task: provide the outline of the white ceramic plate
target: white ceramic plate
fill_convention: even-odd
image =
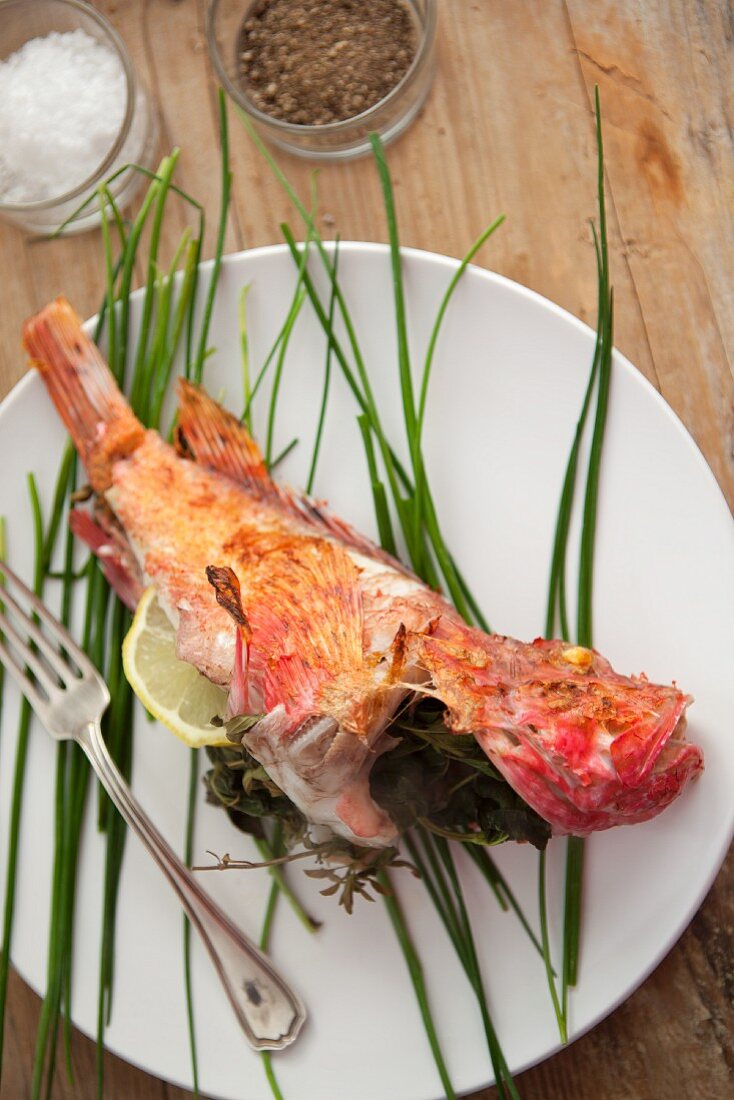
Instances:
[[[627,362],[616,356],[603,470],[595,586],[595,641],[619,670],[678,684],[697,698],[690,712],[690,734],[706,750],[706,774],[670,809],[652,823],[595,836],[589,842],[580,984],[571,1001],[571,1031],[575,1037],[608,1013],[638,985],[679,937],[713,881],[730,841],[734,816],[734,685],[731,675],[734,629],[734,528],[716,482],[689,436],[661,398]],[[443,525],[464,571],[495,629],[528,639],[542,632],[550,547],[562,475],[587,376],[594,336],[587,327],[538,295],[486,271],[470,268],[458,289],[439,341],[426,434],[427,460]],[[284,903],[277,914],[272,950],[277,963],[307,1001],[311,1018],[298,1043],[275,1063],[285,1096],[301,1100],[433,1100],[441,1091],[401,955],[382,904],[361,904],[350,918],[294,868],[291,876],[308,908],[325,922],[317,936],[305,932]],[[134,839],[125,857],[118,926],[114,1015],[106,1040],[114,1052],[162,1077],[188,1086],[190,1077],[182,976],[180,911],[158,872]],[[511,1069],[520,1070],[557,1050],[558,1038],[540,961],[513,916],[501,912],[473,868],[460,861],[497,1028]],[[293,261],[278,246],[230,257],[225,263],[213,323],[208,388],[241,407],[237,304],[241,286],[252,283],[248,304],[252,364],[259,366],[284,316],[294,283]],[[64,437],[38,376],[26,377],[0,409],[0,513],[8,517],[9,560],[28,576],[33,552],[24,474],[35,470],[48,505]],[[415,941],[420,946],[441,1043],[457,1090],[478,1089],[491,1078],[477,1007],[422,885],[406,876],[399,886]],[[19,972],[35,989],[43,989],[52,843],[52,797],[55,749],[39,727],[30,742],[13,953]],[[339,269],[390,437],[401,439],[389,257],[382,246],[342,244]],[[194,946],[194,984],[202,1089],[227,1100],[265,1100],[270,1095],[257,1057],[247,1048],[203,952]],[[314,432],[325,356],[324,336],[306,306],[293,336],[277,429],[279,448],[296,435],[302,440],[281,475],[302,485]],[[340,376],[335,379],[317,488],[347,520],[372,533],[374,525],[353,400]],[[188,751],[164,730],[138,717],[133,784],[136,794],[175,848],[182,848]],[[83,1031],[95,1032],[103,849],[88,815],[78,893],[74,970],[74,1020]],[[412,350],[418,363],[455,261],[417,251],[404,256]],[[268,886],[264,872],[231,873],[207,877],[207,886],[253,937],[259,932]],[[201,797],[194,850],[251,856],[250,843]],[[537,859],[534,850],[507,845],[496,856],[534,921]],[[1,859],[6,857],[7,822],[18,699],[8,687],[0,748]],[[563,843],[550,848],[552,942],[559,943]]]

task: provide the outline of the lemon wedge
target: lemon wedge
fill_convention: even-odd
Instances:
[[[158,603],[154,587],[150,587],[145,592],[139,603],[133,622],[123,644],[122,655],[125,674],[135,693],[150,713],[190,747],[197,748],[207,745],[225,745],[229,743],[222,728],[211,724],[212,716],[222,717],[226,714],[227,692],[207,679],[193,665],[176,658],[174,628]]]

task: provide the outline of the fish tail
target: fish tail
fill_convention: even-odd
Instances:
[[[58,297],[26,323],[23,330],[23,344],[31,360],[31,365],[38,369],[57,410],[70,434],[86,468],[92,486],[100,494],[111,486],[111,467],[116,460],[134,451],[143,439],[144,429],[131,410],[97,347],[84,331],[79,317],[63,297]]]

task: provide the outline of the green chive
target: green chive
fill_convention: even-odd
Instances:
[[[2,1073],[4,1038],[4,1023],[14,915],[17,866],[28,741],[32,711],[27,701],[24,697],[21,703],[17,735],[9,822],[4,912],[3,917],[2,946],[0,953],[0,1082]],[[43,526],[40,503],[35,479],[31,473],[28,477],[28,485],[33,521],[35,555],[34,562],[34,590],[37,595],[42,595],[44,549]]]
[[[564,1022],[567,1018],[568,988],[576,984],[577,980],[580,939],[583,866],[585,847],[583,837],[569,837],[567,844],[567,857],[565,883],[564,931],[562,997],[562,1006]]]
[[[543,947],[530,925],[507,881],[484,847],[473,845],[466,845],[465,850],[472,859],[494,893],[501,908],[506,911],[510,908],[514,911],[521,925],[539,954],[543,957]]]
[[[589,380],[566,469],[555,531],[546,620],[546,636],[554,634],[557,614],[563,638],[570,637],[565,595],[566,550],[573,502],[580,444],[593,394],[596,392],[596,404],[584,498],[578,579],[577,622],[577,642],[589,648],[593,645],[592,611],[593,566],[602,450],[609,396],[613,346],[613,293],[609,284],[609,268],[600,101],[598,87],[595,91],[599,233],[592,227],[597,264],[598,292],[597,333]],[[564,896],[563,950],[560,1009],[554,983],[549,976],[549,986],[564,1041],[568,1025],[568,990],[577,983],[580,945],[584,847],[584,839],[572,836],[567,843]],[[547,968],[550,964],[548,944],[544,942]]]
[[[99,187],[99,195],[102,233],[107,285],[108,350],[108,357],[110,364],[118,364],[117,312],[115,302],[116,295],[115,288],[115,276],[109,225],[106,214],[106,193],[104,187]]]
[[[345,375],[362,407],[362,411],[368,414],[372,428],[376,435],[392,492],[394,496],[398,495],[396,464],[384,438],[364,361],[362,356],[351,316],[338,282],[333,276],[333,266],[313,218],[296,194],[280,168],[254,129],[246,115],[237,107],[237,112],[253,140],[296,208],[316,246],[324,268],[334,289],[341,316],[347,333],[361,387],[356,386],[356,380],[343,354],[338,351],[336,342],[333,347],[342,367],[346,369]],[[304,272],[304,282],[319,319],[332,341],[334,334],[329,332],[327,317],[308,274]],[[280,226],[295,259],[297,252],[292,235],[286,226]]]
[[[267,425],[265,460],[266,464],[270,467],[273,455],[273,448],[275,417],[285,359],[291,334],[305,297],[305,292],[302,287],[297,294],[286,321],[279,351],[269,406]]]
[[[173,312],[173,321],[170,334],[166,325],[166,338],[160,350],[160,359],[152,381],[152,391],[150,408],[147,424],[155,429],[159,430],[163,402],[167,392],[173,368],[174,359],[178,348],[194,290],[195,268],[198,252],[198,242],[189,240],[185,232],[178,249],[185,249],[186,257],[181,284],[175,308]],[[181,252],[177,251],[167,278],[166,288],[167,294],[167,307],[170,313],[171,294],[174,283],[174,275]]]
[[[296,286],[291,304],[285,320],[270,349],[245,400],[241,420],[247,425],[251,420],[252,404],[268,371],[280,348],[286,328],[290,324],[292,328],[291,315],[296,306],[301,290],[300,280]]]
[[[400,905],[394,892],[388,872],[382,870],[377,876],[383,891],[382,897],[405,960],[434,1060],[444,1089],[446,1100],[456,1100],[456,1093],[451,1082],[441,1050],[427,994],[421,961],[413,943]]]
[[[6,522],[4,516],[0,516],[0,559],[4,560],[7,552],[6,543]],[[1,725],[3,703],[5,675],[4,665],[0,664],[0,729]],[[0,588],[4,583],[4,579],[0,573]],[[4,611],[4,605],[0,599],[0,611]],[[0,632],[0,640],[2,640],[2,635]]]
[[[199,1082],[191,967],[191,925],[185,914],[183,920],[183,939],[184,973],[187,1019],[194,1096],[199,1097]],[[199,787],[198,776],[198,751],[193,748],[190,752],[190,762],[184,859],[186,864],[190,869],[193,861],[193,845],[196,810],[196,796]]]
[[[366,455],[376,517],[378,528],[380,545],[389,553],[396,554],[396,547],[385,487],[379,478],[369,422],[368,417],[364,413],[356,419],[361,432]]]
[[[323,388],[312,458],[306,485],[306,493],[310,495],[312,493],[323,432],[330,384],[333,345],[331,340],[327,338],[326,358]],[[330,295],[328,314],[328,322],[329,332],[333,330],[334,316],[334,310],[336,301],[335,284],[338,277],[339,236],[336,237],[332,285]]]
[[[409,840],[409,850],[445,927],[477,1000],[482,1020],[499,1096],[520,1100],[505,1059],[489,1012],[472,930],[462,891],[448,842],[421,829],[417,833],[423,848],[422,855],[415,842]]]
[[[294,449],[299,444],[299,440],[296,436],[287,444],[269,464],[268,468],[271,475],[277,468]]]
[[[164,211],[168,192],[179,155],[179,150],[175,148],[171,155],[162,160],[158,173],[159,184],[156,194],[151,226],[150,243],[148,247],[148,259],[147,278],[144,293],[140,328],[141,336],[138,340],[133,370],[133,380],[130,400],[133,408],[136,412],[140,403],[147,395],[139,391],[138,380],[142,380],[149,333],[153,311],[158,251]]]
[[[51,911],[50,915],[47,966],[47,985],[38,1026],[32,1076],[32,1097],[39,1096],[42,1090],[45,1067],[46,1093],[49,1094],[54,1072],[57,1030],[63,987],[64,920],[63,916],[66,875],[66,851],[64,825],[67,809],[68,787],[67,783],[68,761],[75,748],[66,743],[59,743],[56,752],[55,812],[55,831]],[[44,572],[48,576],[66,498],[74,486],[76,477],[76,455],[68,444],[58,475],[52,511],[44,544]],[[65,542],[61,615],[62,624],[69,626],[73,573],[73,538],[71,532],[67,527]]]
[[[73,485],[72,471],[76,468],[76,453],[72,443],[68,440],[63,455],[61,465],[59,470],[48,528],[44,542],[44,570],[48,576],[52,553],[55,546],[62,517],[66,498]]]
[[[264,952],[268,952],[273,919],[281,889],[278,879],[273,875],[260,938],[260,947]],[[267,1080],[273,1096],[274,1100],[285,1100],[275,1076],[270,1051],[262,1051],[261,1057]],[[283,854],[282,833],[279,822],[273,835],[272,845],[264,841],[257,845],[260,849],[272,852],[271,858]],[[271,873],[276,868],[270,868]]]
[[[370,140],[381,183],[389,237],[398,350],[399,375],[406,432],[409,439],[413,439],[416,431],[416,417],[415,400],[412,383],[403,287],[399,238],[392,183],[385,158],[384,151],[379,135],[372,133]]]
[[[197,355],[192,374],[194,381],[199,384],[202,380],[205,360],[207,353],[207,341],[224,248],[224,242],[231,191],[232,176],[229,159],[229,143],[226,98],[221,88],[218,96],[219,108],[219,120],[221,151],[221,184],[220,213],[213,266],[206,298]]]
[[[274,864],[267,869],[277,886],[279,891],[288,902],[298,920],[309,933],[315,933],[320,928],[321,924],[307,913],[290,886],[282,867]],[[284,851],[277,851],[266,838],[254,838],[263,861],[271,861]]]
[[[240,293],[238,312],[238,318],[240,342],[242,380],[243,384],[244,410],[242,418],[250,434],[252,434],[252,421],[250,411],[252,396],[249,365],[249,346],[247,330],[246,303],[247,296],[251,284],[245,284]]]
[[[546,850],[539,852],[538,873],[538,895],[542,945],[542,954],[545,965],[547,982],[552,1001],[562,1043],[567,1043],[567,1024],[565,1010],[559,1002],[551,959],[551,955],[548,928],[546,894]]]

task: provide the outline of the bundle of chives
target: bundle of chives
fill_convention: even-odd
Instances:
[[[412,472],[411,481],[386,440],[349,310],[338,284],[336,267],[318,233],[314,221],[246,117],[240,113],[243,123],[297,210],[316,248],[331,285],[329,309],[325,310],[308,270],[299,265],[299,285],[302,279],[315,312],[327,336],[329,355],[333,352],[361,409],[358,421],[364,444],[382,548],[394,553],[396,545],[386,488],[379,474],[373,436],[376,442],[412,568],[430,584],[438,584],[438,570],[452,600],[464,617],[489,631],[488,625],[457,568],[441,532],[422,461],[421,442],[431,368],[439,330],[452,295],[468,263],[504,218],[499,217],[480,235],[463,260],[445,293],[431,333],[416,406],[409,356],[398,230],[390,177],[380,139],[372,134],[371,141],[382,187],[388,226],[398,348],[398,370]],[[595,425],[587,482],[579,578],[579,643],[591,644],[591,600],[594,535],[600,459],[609,383],[612,341],[603,181],[603,162],[598,91],[596,105],[599,172],[600,244],[595,235],[599,274],[599,325],[591,375],[561,495],[551,577],[547,633],[552,635],[557,607],[564,635],[568,634],[565,601],[565,553],[581,435],[596,379],[600,374]],[[544,960],[562,1035],[565,1041],[568,987],[576,982],[580,920],[582,842],[571,838],[566,879],[566,903],[561,1004],[556,994],[547,931],[544,886],[541,895],[541,921],[542,943],[538,941],[518,907],[512,904]],[[334,303],[339,307],[355,369],[334,331]],[[435,1031],[424,996],[425,991],[413,982],[434,1049]],[[499,1088],[514,1088],[500,1057],[492,1059]],[[287,224],[281,228],[295,261],[299,262],[297,245]],[[485,862],[480,868],[499,898],[507,904]],[[485,1021],[488,1017],[480,981],[478,993]],[[457,877],[457,905],[464,906]],[[542,852],[539,866],[544,877],[545,858]],[[437,1059],[440,1074],[446,1070],[442,1060]],[[408,969],[414,972],[407,952]]]
[[[453,600],[464,616],[487,626],[461,579],[442,535],[425,472],[420,444],[431,364],[441,324],[452,295],[471,259],[503,220],[498,218],[482,233],[468,253],[448,287],[434,326],[423,373],[420,401],[417,407],[411,381],[398,232],[390,179],[379,137],[371,138],[382,185],[389,228],[398,344],[398,366],[413,476],[413,480],[406,474],[385,437],[366,366],[349,310],[337,277],[338,251],[332,261],[316,227],[313,215],[306,210],[272,157],[243,116],[248,130],[296,207],[304,223],[308,240],[314,243],[331,285],[328,310],[324,308],[288,225],[281,227],[311,302],[327,338],[327,356],[335,356],[362,412],[357,419],[365,445],[381,543],[389,552],[395,552],[395,541],[386,488],[379,475],[373,437],[377,444],[401,531],[413,569],[430,584],[438,584],[437,566]],[[455,1096],[438,1041],[420,965],[402,910],[385,875],[385,903],[407,965],[436,1066],[448,1096]],[[493,1028],[477,964],[471,972],[472,987],[480,1005],[497,1078],[502,1088],[514,1089]],[[471,968],[471,958],[476,964],[468,917],[457,875],[451,879],[454,902],[462,916],[462,937],[453,940],[459,958]],[[351,368],[346,353],[333,329],[336,306],[346,330],[355,369]]]
[[[328,337],[324,387],[308,486],[312,487],[322,433],[333,355],[338,361],[361,407],[359,422],[365,444],[381,536],[387,549],[395,546],[387,493],[378,471],[374,437],[411,563],[429,583],[438,584],[439,574],[461,614],[488,628],[442,536],[423,463],[421,442],[430,372],[440,326],[452,295],[468,263],[503,219],[497,219],[477,238],[448,286],[431,334],[417,402],[411,378],[398,232],[389,173],[378,137],[372,140],[388,218],[398,343],[398,367],[412,475],[406,473],[386,439],[347,305],[338,283],[338,243],[332,262],[309,214],[265,149],[260,146],[303,218],[308,235],[301,256],[287,225],[282,232],[300,268],[294,301],[268,361],[278,355],[268,421],[267,457],[272,467],[284,456],[272,458],[274,417],[288,341],[303,301],[308,295]],[[151,185],[133,225],[127,229],[106,186],[98,194],[104,212],[108,205],[118,232],[122,255],[113,263],[109,225],[102,219],[108,290],[101,318],[107,317],[110,366],[123,383],[128,359],[129,304],[133,268],[144,225],[154,211],[141,333],[136,349],[131,391],[138,416],[158,428],[176,349],[185,330],[188,376],[201,381],[231,190],[226,111],[220,94],[220,120],[222,139],[222,196],[216,254],[197,350],[193,355],[193,319],[204,218],[200,205],[172,184],[177,150],[151,176]],[[597,408],[586,488],[578,608],[578,641],[591,644],[591,596],[595,518],[611,356],[612,306],[609,290],[601,138],[597,92],[597,130],[599,146],[600,242],[596,240],[600,289],[599,331],[592,373],[564,483],[554,549],[549,606],[550,634],[558,609],[564,634],[568,633],[565,603],[565,550],[581,433],[598,374]],[[88,772],[77,752],[69,762],[64,751],[57,764],[57,834],[53,897],[63,916],[49,946],[49,987],[38,1038],[33,1094],[39,1096],[45,1058],[51,1073],[55,1054],[55,1035],[61,995],[66,1007],[65,1039],[68,1045],[74,878]],[[517,1096],[489,1016],[463,895],[446,840],[420,833],[424,854],[414,851],[430,893],[445,924],[478,999],[501,1096]],[[124,838],[119,820],[102,800],[99,821],[108,833],[100,992],[100,1053],[98,1091],[101,1096],[101,1038],[111,1003],[114,916]],[[121,671],[118,651],[128,623],[125,609],[116,601],[111,610],[111,642],[105,668],[114,692],[106,733],[120,765],[130,767],[131,694]],[[167,272],[159,274],[156,261],[165,201],[171,189],[200,210],[199,237],[184,233]],[[401,911],[385,875],[386,904],[408,964],[436,1062],[448,1096],[454,1095],[437,1041],[418,960]],[[580,901],[580,856],[571,854],[568,862],[565,947],[562,977],[562,1017],[565,1022],[567,991],[576,978]],[[101,668],[105,666],[105,629],[109,591],[93,563],[86,571],[88,589],[85,641]],[[69,456],[62,465],[47,539],[42,541],[40,582],[48,574],[65,495],[74,482],[75,464]],[[322,305],[306,267],[309,242],[313,241],[331,282],[328,312]],[[510,903],[538,945],[513,896],[484,852],[479,859],[468,849],[505,908]],[[197,1087],[188,935],[185,931],[184,953],[194,1080]],[[68,616],[73,579],[71,545],[68,537],[64,559],[62,603]],[[185,855],[191,856],[196,769],[193,756]],[[13,898],[9,924],[6,898],[6,949],[0,964],[0,1014],[3,1010]],[[355,371],[333,330],[337,306],[346,330]],[[174,310],[173,279],[183,256],[185,269]],[[542,904],[543,952],[553,982]],[[246,387],[245,420],[264,371],[253,388]],[[37,530],[41,522],[34,482],[30,484]],[[268,1062],[266,1069],[275,1097],[281,1096]],[[275,901],[272,895],[264,932],[268,936]],[[18,750],[27,744],[27,727]],[[15,825],[16,851],[20,810]]]
[[[208,333],[222,253],[231,182],[224,96],[220,96],[222,151],[222,200],[214,266],[195,355],[193,350],[195,296],[204,225],[203,207],[172,182],[178,151],[163,160],[157,173],[141,169],[151,182],[132,225],[125,224],[106,183],[96,193],[103,213],[102,236],[107,288],[94,339],[99,340],[106,321],[108,361],[117,381],[124,386],[128,361],[133,358],[131,393],[134,408],[143,421],[158,428],[176,353],[185,333],[186,373],[200,382],[207,351]],[[32,1097],[49,1091],[53,1077],[60,1010],[64,1006],[64,1041],[70,1078],[71,983],[75,889],[79,844],[88,787],[89,767],[83,754],[73,745],[59,745],[55,786],[56,820],[47,985],[38,1031],[32,1081]],[[112,700],[103,725],[107,743],[123,773],[129,775],[131,760],[132,693],[123,674],[120,660],[121,644],[129,624],[129,614],[118,600],[111,601],[108,585],[92,559],[83,571],[87,587],[83,645],[109,682]],[[98,1019],[98,1096],[103,1090],[103,1033],[111,1011],[115,918],[125,834],[124,825],[105,796],[100,796],[99,825],[107,833]],[[50,569],[66,501],[76,482],[76,457],[68,446],[59,471],[48,532],[43,536],[35,481],[30,482],[37,544],[35,588],[40,591],[45,575],[62,579],[62,619],[68,623],[73,585],[79,578],[72,568],[73,547],[70,532],[66,535],[63,571],[58,575]],[[0,1071],[2,1064],[2,1034],[23,784],[30,717],[28,706],[23,704],[17,746],[2,957],[0,961]],[[157,259],[168,193],[175,192],[198,211],[198,237],[186,230],[165,273],[159,273]],[[144,230],[150,219],[151,230],[142,320],[135,350],[130,354],[130,301],[134,271]],[[115,262],[108,214],[118,234],[119,256]],[[181,283],[174,295],[174,281],[181,268]],[[191,839],[192,819],[187,829],[187,848]]]

